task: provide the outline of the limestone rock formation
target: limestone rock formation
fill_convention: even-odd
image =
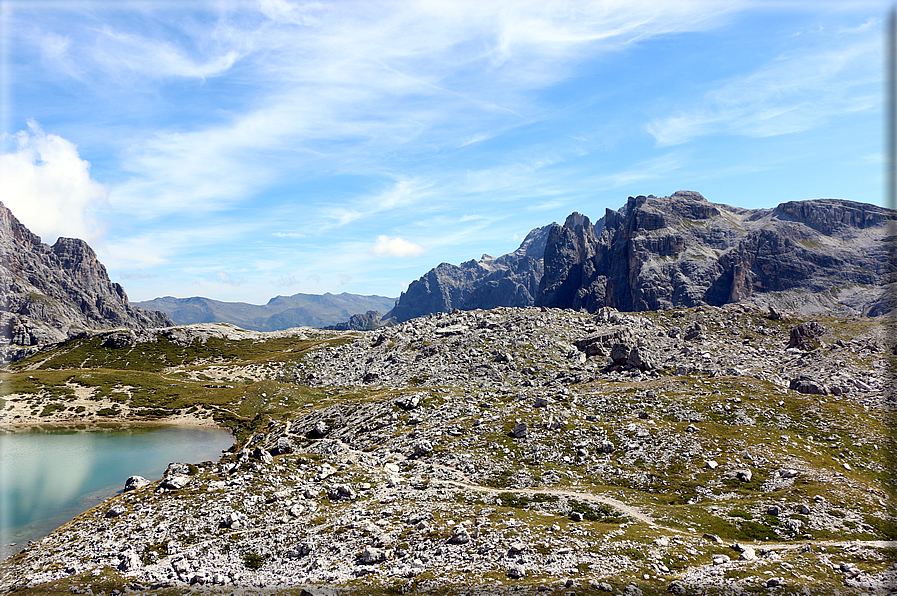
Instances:
[[[485,255],[478,261],[470,260],[458,266],[446,263],[441,264],[416,281],[412,282],[401,296],[392,310],[382,318],[402,322],[424,315],[437,312],[449,312],[453,309],[468,310],[479,308],[489,309],[499,306],[531,306],[534,302],[542,275],[542,258],[550,226],[545,226],[531,231],[516,251],[497,258]]]
[[[9,209],[0,203],[0,359],[14,359],[35,350],[38,345],[61,341],[70,335],[83,330],[118,327],[139,328],[171,326],[173,322],[165,314],[132,306],[124,290],[119,284],[111,282],[104,267],[88,244],[81,239],[59,238],[51,248],[16,219]]]
[[[580,309],[595,312],[604,305],[628,312],[747,302],[759,307],[805,314],[816,312],[876,316],[892,310],[886,289],[887,224],[897,219],[897,213],[877,206],[835,199],[786,202],[773,209],[746,209],[708,202],[698,191],[679,191],[668,197],[632,196],[618,212],[610,209],[595,223],[580,213],[572,213],[562,225],[554,224],[533,230],[519,250],[494,260],[489,256],[457,266],[443,263],[409,286],[388,316],[400,322],[425,314],[501,306],[541,306]]]
[[[761,306],[783,306],[789,310],[837,310],[842,300],[855,311],[868,312],[881,298],[885,284],[887,222],[897,219],[893,211],[872,205],[829,199],[784,203],[773,209],[748,210],[709,202],[697,192],[680,191],[669,197],[631,197],[621,211],[608,210],[598,226],[591,226],[587,217],[573,213],[562,226],[552,226],[545,249],[544,268],[537,305],[593,310],[605,305],[630,312],[750,301]]]

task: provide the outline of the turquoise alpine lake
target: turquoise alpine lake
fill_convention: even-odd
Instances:
[[[130,426],[86,429],[61,429],[0,433],[0,558],[5,558],[27,546],[28,541],[43,538],[55,529],[120,491],[129,476],[138,475],[151,480],[159,480],[170,462],[198,463],[204,461],[218,461],[223,451],[232,445],[233,439],[228,431],[214,428],[181,426]]]

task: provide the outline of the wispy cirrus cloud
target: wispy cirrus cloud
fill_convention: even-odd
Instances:
[[[764,137],[792,133],[810,129],[842,114],[877,108],[880,103],[880,62],[881,44],[877,37],[866,34],[866,27],[860,27],[852,35],[832,37],[833,47],[797,52],[782,56],[751,73],[731,79],[707,93],[698,103],[675,114],[655,119],[645,127],[661,147],[682,144],[700,136],[724,134]]]
[[[113,185],[110,199],[116,208],[151,219],[187,209],[199,213],[219,211],[262,192],[283,177],[285,171],[327,169],[336,172],[384,175],[383,157],[463,147],[540,117],[526,93],[565,79],[579,56],[597,51],[615,51],[646,38],[715,26],[746,6],[742,2],[720,3],[704,0],[659,5],[647,0],[628,2],[614,0],[593,4],[536,1],[372,4],[351,2],[336,4],[266,0],[252,5],[197,3],[179,19],[144,5],[141,9],[161,23],[150,31],[110,18],[102,26],[67,35],[35,28],[30,37],[43,40],[45,59],[62,73],[94,80],[113,73],[113,86],[142,85],[149,91],[167,78],[202,79],[228,76],[239,70],[233,109],[204,115],[194,126],[162,127],[121,139],[122,166],[129,176]],[[353,213],[346,209],[340,222],[352,221]]]

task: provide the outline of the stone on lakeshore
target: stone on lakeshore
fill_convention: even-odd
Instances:
[[[179,475],[164,477],[159,487],[170,490],[178,490],[190,483],[191,479],[189,476],[177,474]]]
[[[151,483],[145,477],[135,475],[128,478],[124,486],[124,491],[137,490]]]

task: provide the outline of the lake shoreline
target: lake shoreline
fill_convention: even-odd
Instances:
[[[0,416],[0,431],[38,426],[52,428],[83,424],[96,426],[101,425],[117,425],[137,423],[151,425],[180,426],[192,426],[230,430],[213,419],[212,412],[201,407],[190,413],[181,413],[161,418],[150,418],[133,415],[133,410],[126,405],[109,399],[95,399],[89,396],[77,396],[64,402],[67,409],[63,411],[53,411],[47,415],[35,414],[34,406],[26,401],[25,396],[18,394],[11,394],[3,397],[5,404]],[[101,410],[117,408],[121,413],[109,416],[98,414]],[[69,410],[84,407],[82,412],[74,413]]]
[[[23,548],[45,538],[85,512],[101,505],[122,492],[127,477],[137,475],[156,481],[172,461],[214,466],[233,441],[233,435],[226,429],[194,424],[174,424],[157,421],[125,421],[75,422],[55,421],[0,426],[0,441],[2,448],[0,467],[0,510],[4,510],[4,519],[0,520],[0,560],[5,560]],[[73,483],[60,481],[71,476]]]

